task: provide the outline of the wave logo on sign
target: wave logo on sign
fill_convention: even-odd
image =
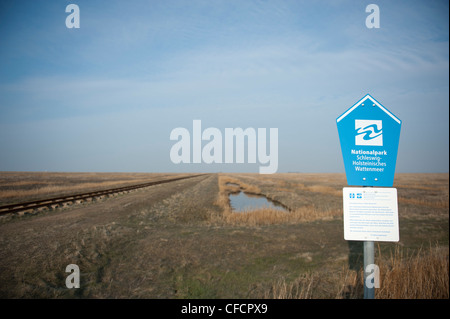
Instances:
[[[355,129],[356,133],[355,140],[355,145],[381,146],[383,146],[382,125],[382,120],[355,120]]]

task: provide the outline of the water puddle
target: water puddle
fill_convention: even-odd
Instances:
[[[272,201],[263,196],[250,194],[242,192],[237,193],[233,193],[229,195],[230,203],[233,211],[240,212],[247,211],[264,208],[268,208],[277,210],[288,211],[284,206],[278,203]]]

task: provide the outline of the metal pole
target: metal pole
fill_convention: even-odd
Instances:
[[[364,241],[364,299],[374,299],[375,295],[375,288],[372,284],[372,288],[367,287],[366,282],[366,280],[367,276],[371,274],[371,273],[372,272],[366,273],[366,269],[368,265],[374,264],[374,242],[372,241]]]

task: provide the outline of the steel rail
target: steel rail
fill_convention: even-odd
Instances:
[[[79,200],[85,200],[91,198],[113,194],[137,189],[161,184],[172,182],[195,177],[200,176],[206,174],[199,174],[197,175],[193,175],[174,178],[162,180],[155,181],[139,184],[120,187],[114,188],[74,194],[38,200],[19,203],[5,205],[0,207],[0,215],[4,214],[11,213],[33,209],[43,207],[49,207],[53,205],[58,205],[69,202],[73,202]]]

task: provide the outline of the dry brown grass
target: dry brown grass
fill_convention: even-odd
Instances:
[[[403,203],[408,204],[417,205],[435,208],[448,208],[449,204],[448,200],[431,200],[412,198],[407,198],[399,197],[398,200],[399,203]]]
[[[297,187],[298,189],[313,192],[319,193],[328,194],[335,196],[342,196],[342,189],[336,189],[329,186],[321,185],[312,185],[308,186],[303,184],[298,184]]]
[[[264,298],[267,299],[312,299],[313,284],[318,280],[317,275],[309,273],[301,276],[290,283],[287,283],[285,278],[281,278],[274,282],[270,288],[270,290],[265,293]]]
[[[117,184],[122,182],[112,181],[110,182],[88,183],[82,183],[74,185],[50,185],[36,186],[36,182],[32,184],[36,187],[32,189],[14,189],[2,191],[1,198],[5,199],[12,198],[24,198],[36,196],[44,196],[54,194],[68,192],[66,191],[75,192],[82,192],[88,189],[95,189],[100,188],[105,189],[109,188],[118,187]],[[132,185],[134,184],[145,183],[146,180],[137,180],[130,183],[125,182],[125,185],[131,184]],[[18,187],[18,184],[14,185]]]
[[[398,247],[388,260],[378,257],[377,264],[380,268],[380,288],[376,290],[376,298],[383,299],[449,299],[449,251],[448,247],[430,247],[427,249],[421,249],[415,253],[410,255],[403,251]]]
[[[18,202],[76,193],[82,193],[91,191],[144,183],[152,180],[159,179],[169,178],[171,174],[135,173],[61,173],[29,172],[0,172],[0,204],[5,203]]]
[[[394,185],[398,190],[398,202],[402,204],[407,204],[440,209],[449,207],[449,174],[397,174]]]
[[[379,250],[376,262],[380,269],[380,288],[376,290],[376,299],[424,299],[431,298],[436,299],[449,298],[449,254],[447,246],[424,249],[408,253],[402,250],[400,245],[396,245],[393,253],[389,256],[382,256]],[[246,225],[253,226],[286,223],[299,223],[317,220],[324,220],[342,217],[342,211],[335,210],[317,209],[314,202],[307,206],[287,212],[268,209],[261,209],[238,213],[231,210],[229,203],[228,196],[232,189],[225,187],[223,183],[231,182],[247,187],[251,184],[255,184],[261,188],[258,193],[268,197],[266,192],[270,193],[289,192],[302,192],[319,193],[341,197],[343,187],[339,185],[341,176],[331,176],[331,182],[327,180],[328,185],[321,180],[313,181],[317,176],[294,175],[286,176],[276,175],[268,177],[264,177],[241,174],[232,177],[224,176],[219,180],[220,198],[221,205],[224,209],[223,218],[226,222],[235,225]],[[285,299],[298,298],[302,299],[315,298],[363,298],[363,272],[351,269],[346,265],[337,273],[332,274],[315,272],[305,274],[293,280],[288,280],[282,277],[277,279],[265,293],[265,298],[278,298]],[[398,177],[397,182],[399,205],[409,205],[404,207],[409,217],[419,215],[423,218],[425,212],[439,218],[444,212],[448,217],[448,175],[404,175]],[[246,183],[240,180],[241,176]]]
[[[380,270],[380,288],[375,288],[375,299],[449,299],[449,247],[430,247],[408,255],[397,245],[395,250],[388,259],[380,255],[376,258],[376,263]],[[345,267],[336,278],[327,278],[325,274],[321,274],[317,272],[303,275],[289,283],[283,278],[274,281],[270,290],[266,293],[265,298],[282,299],[306,299],[315,298],[314,292],[319,281],[326,281],[332,285],[328,289],[328,294],[325,298],[334,298],[338,299],[345,298],[363,298],[363,269],[358,272]]]
[[[226,211],[223,216],[224,220],[228,223],[235,225],[244,225],[253,226],[270,225],[284,223],[295,223],[308,222],[318,220],[325,220],[340,216],[342,214],[334,211],[320,211],[312,207],[303,207],[290,212],[287,212],[268,208],[239,212]]]

